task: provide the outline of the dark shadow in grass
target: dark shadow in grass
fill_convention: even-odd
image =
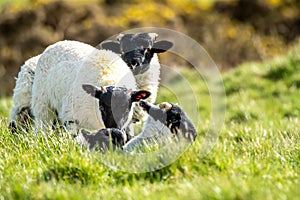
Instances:
[[[232,122],[241,123],[247,122],[251,120],[257,120],[258,118],[259,117],[255,114],[247,112],[237,111],[235,113],[234,111],[230,118],[231,123]]]
[[[300,87],[300,80],[295,80],[291,81],[288,85],[290,87],[296,87],[298,90]]]
[[[225,84],[225,91],[227,96],[229,96],[233,94],[237,93],[241,90],[243,89],[240,85],[236,85],[226,86]]]
[[[142,173],[135,173],[119,172],[115,171],[111,173],[111,175],[115,181],[114,184],[126,185],[127,184],[131,185],[135,183],[137,181],[145,181],[151,183],[163,182],[167,182],[172,179],[173,175],[174,176],[179,172],[184,174],[185,173],[185,169],[178,164],[177,161],[171,165],[165,167],[155,171]],[[172,165],[177,165],[175,166]]]
[[[38,180],[43,181],[52,181],[50,180],[62,181],[70,183],[75,183],[79,182],[83,184],[87,184],[89,181],[91,177],[89,175],[86,171],[77,167],[73,167],[67,166],[65,167],[54,167],[46,171],[44,171],[42,177]]]
[[[203,159],[202,157],[202,164],[205,165],[209,166],[209,168],[214,168],[216,170],[221,172],[222,171],[226,170],[226,166],[216,162],[216,161],[208,157],[204,157]]]
[[[156,171],[150,172],[140,173],[136,174],[132,173],[122,174],[114,174],[115,179],[116,177],[116,182],[119,184],[129,183],[130,184],[135,183],[133,182],[141,180],[145,181],[149,181],[150,183],[161,182],[167,180],[171,175],[172,177],[172,171],[169,166],[164,168]]]
[[[285,66],[281,66],[270,70],[264,77],[271,80],[276,81],[283,79],[288,76],[292,75],[293,71],[289,68],[284,65]]]
[[[240,143],[244,141],[244,138],[243,137],[238,135],[239,136],[234,136],[233,138],[236,143]]]
[[[8,199],[12,198],[13,199],[32,199],[34,198],[30,195],[30,191],[29,190],[24,188],[24,186],[16,183],[11,189],[11,196],[10,198],[6,198]],[[4,199],[6,199],[5,197]]]
[[[300,117],[300,109],[296,108],[290,110],[285,112],[283,116],[286,118]]]

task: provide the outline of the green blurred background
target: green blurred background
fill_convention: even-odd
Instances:
[[[0,96],[8,96],[12,94],[17,74],[21,66],[25,60],[42,52],[48,45],[64,39],[81,41],[95,46],[110,36],[131,28],[147,27],[152,26],[168,28],[185,33],[199,42],[209,53],[221,71],[227,70],[234,67],[243,62],[265,60],[284,53],[297,42],[300,32],[300,4],[298,0],[236,0],[232,1],[194,0],[150,0],[146,1],[134,0],[91,0],[87,1],[81,0],[58,1],[42,0],[0,0]],[[163,57],[163,63],[169,65],[180,65],[167,56]]]

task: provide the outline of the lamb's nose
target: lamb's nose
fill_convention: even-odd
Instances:
[[[138,64],[139,63],[135,60],[133,60],[132,59],[131,64],[132,69],[135,69]]]

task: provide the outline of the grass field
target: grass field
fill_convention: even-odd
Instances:
[[[300,199],[300,106],[299,102],[300,92],[300,45],[286,55],[263,63],[249,63],[223,74],[227,98],[225,123],[218,141],[210,153],[202,158],[198,154],[201,150],[201,143],[209,126],[210,105],[209,94],[205,85],[192,71],[186,69],[181,71],[188,78],[199,100],[200,104],[198,108],[200,115],[197,141],[176,161],[170,165],[158,171],[135,174],[113,170],[103,164],[99,160],[99,154],[91,154],[81,149],[75,145],[70,137],[58,135],[50,131],[41,134],[37,137],[31,133],[25,134],[13,135],[6,129],[11,103],[11,98],[1,99],[0,104],[0,199]],[[158,102],[165,100],[175,101],[174,97],[166,89],[161,88]],[[184,89],[178,84],[178,96],[184,95]],[[184,106],[194,109],[193,104],[189,103]]]

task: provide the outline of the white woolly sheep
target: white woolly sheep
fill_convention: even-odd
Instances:
[[[30,108],[30,104],[32,95],[32,86],[34,81],[35,73],[36,68],[38,61],[42,54],[34,57],[27,60],[20,70],[18,74],[18,78],[16,80],[16,85],[14,89],[13,96],[13,103],[14,105],[11,110],[10,122],[10,126],[13,131],[17,129],[22,129],[27,128],[27,125],[29,125],[33,116]],[[63,55],[54,57],[54,61],[58,63],[61,61],[70,60],[77,61],[81,60],[86,56],[86,52],[82,51],[81,54],[74,54],[73,58],[71,53],[68,58],[64,58]]]
[[[91,46],[80,42],[72,41],[62,41],[49,46],[42,54],[37,65],[32,90],[31,109],[35,122],[36,128],[41,128],[45,125],[51,124],[58,114],[59,122],[64,123],[73,134],[81,127],[89,129],[110,128],[115,128],[124,129],[129,122],[132,116],[130,111],[132,102],[147,98],[151,94],[146,91],[135,91],[135,78],[122,59],[113,52],[105,50],[98,50]],[[103,119],[103,114],[107,112],[106,107],[111,107],[109,116],[110,120]],[[110,86],[100,88],[95,86]],[[118,106],[113,110],[114,105]],[[117,116],[122,114],[122,118]],[[91,95],[96,98],[91,98]],[[120,94],[122,98],[119,98]]]
[[[160,79],[160,65],[157,54],[162,53],[168,50],[173,46],[172,42],[164,40],[156,41],[158,35],[155,33],[140,33],[136,34],[121,34],[117,37],[117,41],[105,41],[100,44],[100,48],[105,49],[111,50],[116,53],[121,54],[122,59],[125,61],[128,66],[132,71],[135,77],[138,89],[146,90],[151,92],[151,97],[146,100],[149,102],[154,103],[156,99],[158,87]],[[134,110],[133,121],[138,121],[140,120],[145,121],[146,117],[145,113],[140,109],[137,105]]]

